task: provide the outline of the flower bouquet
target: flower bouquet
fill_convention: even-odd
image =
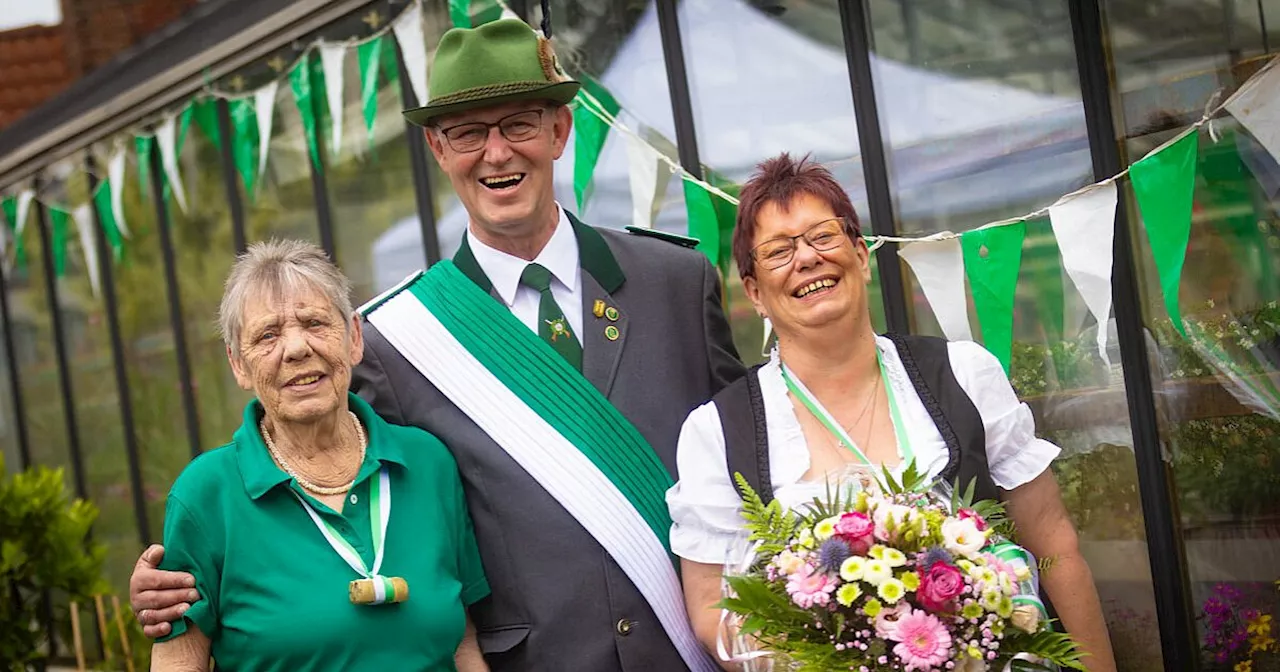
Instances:
[[[967,493],[951,492],[950,497],[923,491],[925,480],[910,464],[899,483],[885,469],[881,489],[852,492],[838,488],[799,511],[787,511],[775,500],[766,505],[741,476],[736,477],[744,496],[744,514],[755,552],[745,572],[725,577],[730,594],[719,604],[740,621],[738,636],[752,639],[757,647],[791,670],[915,671],[1052,670],[1052,666],[1081,670],[1083,653],[1071,638],[1052,629],[1037,594],[1035,561],[1025,550],[1007,541],[1013,528],[999,502],[973,500],[973,485]]]

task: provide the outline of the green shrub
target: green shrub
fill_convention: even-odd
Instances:
[[[98,511],[92,504],[81,500],[71,501],[66,492],[62,471],[39,467],[8,476],[0,458],[0,672],[21,671],[44,656],[45,630],[39,624],[38,615],[42,595],[53,594],[55,604],[63,605],[70,600],[90,601],[93,595],[106,589],[101,576],[105,547],[89,542],[88,533]],[[55,608],[54,620],[66,622],[65,607]]]

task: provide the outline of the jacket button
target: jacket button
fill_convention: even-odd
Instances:
[[[632,622],[626,619],[620,619],[616,625],[616,632],[621,636],[626,636],[630,634],[632,630],[633,624]]]

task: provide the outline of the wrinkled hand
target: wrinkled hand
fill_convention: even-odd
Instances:
[[[165,554],[161,545],[153,545],[145,550],[137,562],[130,578],[129,594],[131,606],[147,637],[156,638],[169,634],[171,630],[171,622],[179,619],[190,608],[190,604],[199,600],[201,595],[195,590],[195,580],[192,575],[184,572],[163,571],[157,568]]]

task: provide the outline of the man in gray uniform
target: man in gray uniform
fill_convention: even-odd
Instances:
[[[555,202],[551,172],[569,137],[572,115],[566,106],[580,87],[560,70],[549,43],[517,20],[501,20],[473,29],[452,29],[442,38],[433,64],[428,105],[405,112],[407,120],[426,127],[425,136],[471,218],[458,254],[365,305],[365,355],[352,385],[387,421],[425,428],[444,440],[457,459],[492,595],[471,609],[481,648],[492,670],[665,671],[716,667],[689,631],[666,541],[668,521],[661,496],[675,475],[675,448],[682,421],[688,412],[743,373],[721,306],[719,278],[704,256],[669,237],[596,229],[578,221]],[[191,596],[185,575],[156,571],[161,549],[144,552],[131,581],[131,601],[149,635],[163,634]]]

